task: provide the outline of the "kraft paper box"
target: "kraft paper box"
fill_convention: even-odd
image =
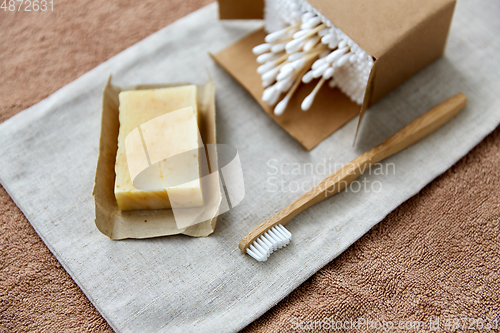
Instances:
[[[162,88],[186,85],[187,84],[173,84],[139,85],[122,88],[111,84],[111,76],[103,91],[103,101],[99,153],[93,194],[95,207],[95,223],[98,229],[105,235],[114,240],[130,238],[146,238],[179,234],[183,234],[195,237],[202,237],[210,235],[214,231],[218,214],[222,200],[219,175],[215,171],[208,179],[204,194],[207,199],[204,208],[206,213],[202,216],[210,215],[208,219],[203,222],[179,229],[176,223],[172,209],[124,211],[119,210],[114,194],[115,172],[115,164],[117,149],[119,125],[118,111],[119,103],[118,95],[121,91]],[[215,113],[215,84],[210,81],[203,85],[198,85],[198,109],[200,114],[199,129],[205,147],[210,146],[214,148],[216,144]],[[210,167],[214,170],[218,170],[216,149],[207,148],[210,152]]]
[[[356,116],[360,115],[358,128],[365,110],[443,54],[455,6],[456,0],[409,0],[405,1],[393,0],[308,0],[310,4],[333,24],[341,30],[373,58],[374,62],[369,78],[362,105],[358,105],[336,88],[332,89],[324,85],[310,110],[305,112],[300,109],[301,102],[315,86],[315,82],[306,85],[302,84],[296,92],[284,114],[276,117],[273,113],[273,108],[261,101],[263,90],[260,76],[256,72],[258,65],[251,48],[264,42],[266,33],[263,29],[255,32],[211,57],[249,92],[269,115],[290,134],[301,143],[305,149],[310,150]],[[221,18],[226,19],[247,18],[242,13],[249,13],[251,18],[255,18],[255,13],[263,13],[263,1],[219,0]]]

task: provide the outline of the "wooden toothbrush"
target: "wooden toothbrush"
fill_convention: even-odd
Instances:
[[[343,190],[373,164],[377,163],[399,152],[426,137],[444,125],[460,112],[465,106],[468,98],[462,93],[458,93],[430,110],[412,122],[397,133],[379,145],[355,159],[326,178],[294,202],[258,226],[242,239],[239,244],[239,249],[259,261],[265,261],[272,252],[287,245],[291,239],[291,233],[282,226],[288,222],[303,211],[317,203]]]

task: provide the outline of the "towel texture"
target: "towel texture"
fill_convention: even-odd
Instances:
[[[295,291],[262,317],[244,330],[250,332],[288,332],[300,321],[345,320],[361,318],[400,321],[461,318],[500,319],[500,245],[500,173],[498,166],[500,159],[500,129],[497,129],[448,171],[398,208],[339,257],[322,269]],[[99,1],[58,1],[51,13],[0,12],[0,25],[3,35],[0,45],[0,122],[45,98],[56,90],[122,50],[209,1]],[[2,188],[0,192],[0,331],[111,331],[111,329],[41,241],[27,220]]]

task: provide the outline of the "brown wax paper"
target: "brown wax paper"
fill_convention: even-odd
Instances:
[[[119,125],[118,111],[119,103],[118,95],[121,91],[160,88],[187,85],[183,83],[176,84],[138,85],[123,88],[113,85],[110,77],[103,91],[101,131],[98,160],[93,194],[95,206],[95,223],[98,229],[105,235],[114,240],[130,238],[146,238],[178,234],[183,234],[195,237],[204,237],[209,235],[214,231],[218,212],[221,202],[220,182],[218,173],[205,189],[211,199],[207,201],[208,209],[213,212],[211,218],[203,222],[181,229],[177,228],[172,209],[151,210],[119,211],[114,194],[115,170],[115,163],[117,148]],[[210,81],[205,84],[198,86],[198,107],[200,114],[200,131],[204,144],[216,144],[215,115],[215,84]],[[215,159],[211,164],[213,171],[217,167]]]

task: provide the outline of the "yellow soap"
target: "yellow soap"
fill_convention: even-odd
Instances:
[[[156,209],[194,207],[203,205],[203,199],[200,175],[200,159],[199,148],[203,146],[198,127],[197,89],[195,85],[146,90],[123,91],[119,95],[119,123],[118,148],[115,167],[116,176],[114,193],[120,210]]]

